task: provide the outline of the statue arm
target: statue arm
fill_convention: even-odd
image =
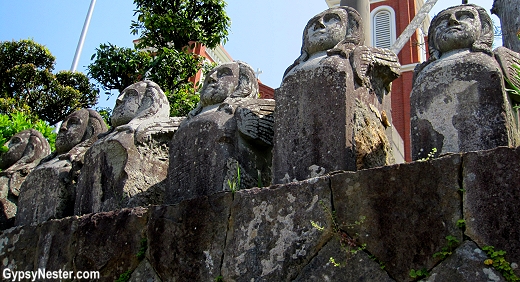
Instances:
[[[275,101],[271,99],[252,99],[238,106],[235,114],[237,121],[237,126],[240,133],[247,139],[262,143],[269,146],[273,146],[274,124],[274,119],[273,114],[275,106]]]

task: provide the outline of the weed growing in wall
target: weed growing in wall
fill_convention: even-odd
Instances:
[[[506,252],[502,250],[495,250],[493,246],[485,246],[481,249],[488,255],[489,259],[485,260],[484,264],[493,266],[494,268],[502,274],[507,281],[520,281],[520,277],[516,276],[510,263],[506,261],[504,257]]]
[[[333,235],[339,240],[342,250],[344,250],[347,256],[347,260],[351,256],[362,250],[366,249],[366,244],[359,244],[356,239],[360,235],[356,233],[354,237],[351,236],[346,232],[341,229],[336,217],[336,213],[328,208],[323,201],[320,201],[320,204],[324,210],[331,218]],[[356,221],[352,224],[346,226],[347,229],[351,229],[362,224],[366,218],[365,216],[360,216],[360,219]],[[347,263],[341,263],[332,257],[328,260],[333,265],[337,267],[343,266]],[[313,221],[310,221],[312,226],[319,231],[324,233],[325,228],[321,226],[317,223]]]

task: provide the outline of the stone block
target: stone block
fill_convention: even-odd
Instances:
[[[153,207],[147,233],[149,241],[148,259],[162,281],[176,280],[181,281],[213,281],[220,274],[229,216],[229,210],[232,204],[232,193],[220,193],[211,196],[188,200],[172,206]]]
[[[314,178],[303,182],[261,189],[255,188],[237,192],[231,209],[230,226],[227,237],[222,268],[223,281],[292,281],[317,253],[331,236],[331,223],[332,215],[329,182],[329,178]],[[311,221],[323,227],[325,231],[320,231],[312,226]]]
[[[464,217],[466,222],[466,234],[481,247],[492,246],[497,250],[503,250],[508,253],[504,256],[509,263],[520,265],[520,147],[515,149],[511,148],[500,148],[493,150],[468,153],[463,156]],[[516,269],[516,273],[520,276],[520,270]]]
[[[403,164],[349,173],[331,175],[331,183],[335,208],[339,227],[361,244],[366,244],[367,250],[385,265],[391,277],[399,281],[406,281],[411,279],[408,275],[411,269],[431,268],[439,261],[432,256],[446,245],[446,235],[454,236],[462,242],[462,231],[456,225],[462,214],[459,180],[461,160],[460,155],[452,155],[431,161]],[[366,219],[360,224],[353,224],[362,217]]]
[[[306,266],[295,280],[295,282],[314,281],[343,281],[372,282],[391,282],[396,280],[391,279],[378,263],[369,257],[370,256],[361,250],[355,254],[348,253],[341,245],[338,239],[333,237],[319,252],[317,256],[313,258],[311,262]],[[339,265],[335,266],[331,261],[331,257]]]
[[[425,279],[426,282],[442,282],[447,281],[470,282],[487,282],[492,281],[497,282],[502,281],[506,281],[499,272],[496,271],[493,267],[485,265],[484,262],[488,257],[473,241],[464,241],[455,251],[436,267],[430,271],[430,276]]]
[[[139,264],[139,260],[137,256],[141,249],[142,242],[147,240],[146,228],[148,220],[150,216],[150,211],[145,208],[138,207],[133,209],[125,209],[114,211],[87,215],[80,218],[76,221],[75,240],[73,247],[75,255],[73,261],[74,265],[74,269],[81,271],[100,271],[101,281],[116,281],[123,273],[136,269]]]

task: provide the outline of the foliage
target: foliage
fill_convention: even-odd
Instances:
[[[185,83],[180,86],[172,93],[167,93],[168,99],[170,103],[170,116],[187,116],[190,111],[194,109],[200,100],[200,96],[196,93],[196,89],[189,83]]]
[[[140,261],[145,258],[146,251],[148,246],[147,243],[147,238],[142,238],[140,242],[140,247],[138,253],[136,255],[137,259]]]
[[[459,243],[459,241],[456,237],[449,235],[445,237],[448,242],[448,245],[442,248],[440,252],[434,253],[433,258],[438,257],[441,259],[443,259],[452,254],[454,250]]]
[[[102,44],[96,49],[96,53],[91,56],[91,60],[95,61],[88,66],[88,72],[89,76],[98,81],[104,90],[108,91],[115,89],[121,92],[128,86],[138,81],[143,79],[152,59],[151,53],[147,51],[140,51],[132,48],[118,47],[110,43],[106,44]]]
[[[411,269],[409,275],[412,278],[417,279],[427,277],[429,274],[427,270],[428,269],[421,269],[419,270]]]
[[[180,51],[192,42],[199,42],[210,48],[214,48],[227,39],[229,26],[231,22],[225,11],[226,4],[224,0],[133,0],[137,7],[135,13],[137,16],[137,21],[132,21],[131,28],[131,33],[135,35],[140,35],[139,48],[145,48],[152,47],[156,48],[167,47]]]
[[[466,226],[466,221],[463,219],[459,219],[456,224],[457,226],[458,227],[462,229],[464,229]]]
[[[229,188],[233,194],[240,189],[240,182],[241,178],[240,173],[240,167],[238,163],[237,164],[237,176],[232,180],[228,179],[228,184]]]
[[[214,48],[227,39],[230,20],[225,11],[226,2],[222,0],[135,0],[137,20],[131,22],[131,33],[141,36],[136,46],[139,50],[128,48],[120,48],[111,44],[101,44],[92,57],[93,62],[88,67],[90,76],[97,81],[105,91],[117,90],[121,93],[127,86],[146,78],[159,84],[167,96],[170,103],[170,116],[184,116],[195,107],[199,100],[196,90],[197,86],[188,80],[204,67],[204,59],[189,51],[199,44],[203,44],[209,48]]]
[[[108,107],[96,107],[95,110],[100,114],[108,128],[111,126],[111,123],[112,109]]]
[[[432,148],[430,152],[428,154],[426,158],[423,158],[416,161],[420,162],[428,161],[434,158],[436,153],[437,153],[437,148]]]
[[[121,274],[115,282],[125,282],[130,280],[132,272],[131,270],[127,270],[127,271]]]
[[[19,113],[13,113],[9,115],[0,114],[0,147],[0,151],[4,152],[8,150],[7,146],[3,146],[13,135],[23,130],[34,128],[35,129],[42,133],[42,134],[49,142],[52,152],[55,148],[56,133],[53,132],[54,128],[50,126],[45,122],[41,120],[32,120],[30,116],[28,116],[23,113],[17,112]]]
[[[358,252],[366,249],[366,244],[359,244],[356,239],[357,238],[352,237],[346,232],[342,230],[340,225],[337,221],[336,213],[328,208],[322,200],[319,202],[325,212],[329,214],[332,224],[332,229],[334,234],[338,239],[340,243],[342,250],[344,250],[348,258]],[[351,229],[355,227],[363,224],[366,217],[364,216],[360,216],[360,219],[355,221],[354,224],[345,225],[347,229]],[[316,229],[321,232],[325,231],[325,228],[320,226],[318,223],[311,220],[311,225]],[[329,260],[330,263],[336,267],[343,267],[346,263],[344,264],[337,262],[332,256]],[[384,268],[384,264],[379,261],[381,268]],[[360,236],[356,232],[355,237]]]
[[[481,249],[491,258],[483,262],[487,265],[491,265],[502,274],[507,281],[520,281],[520,277],[516,276],[509,262],[506,261],[504,257],[506,252],[502,250],[495,250],[493,246],[485,246]]]
[[[98,91],[84,74],[77,72],[61,71],[56,74],[52,74],[55,58],[46,47],[29,39],[25,40],[0,42],[0,113],[5,114],[20,112],[37,117],[51,124],[55,124],[77,109],[91,107],[97,102]]]

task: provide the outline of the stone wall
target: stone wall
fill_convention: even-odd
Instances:
[[[429,274],[426,281],[505,281],[502,275],[483,262],[488,258],[481,248],[489,245],[506,252],[505,258],[515,269],[520,261],[520,150],[502,147],[492,150],[449,155],[429,161],[402,164],[352,172],[335,172],[322,177],[266,188],[254,188],[233,193],[222,193],[185,201],[175,205],[140,207],[48,221],[37,225],[15,227],[4,231],[0,236],[0,261],[2,268],[14,271],[45,269],[50,270],[99,270],[103,281],[114,281],[126,274],[131,276],[130,281],[265,281],[413,281],[409,271],[426,269]],[[444,259],[436,254],[444,249],[447,255]]]

